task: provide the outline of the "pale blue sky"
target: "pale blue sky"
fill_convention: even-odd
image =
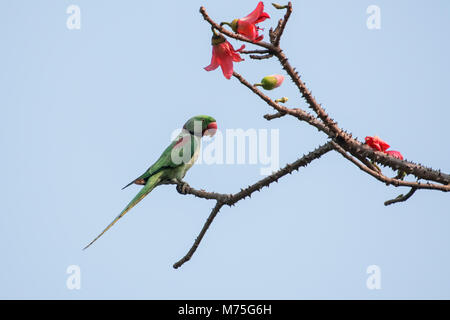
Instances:
[[[247,200],[221,211],[192,260],[178,270],[172,269],[172,264],[184,255],[196,237],[214,202],[179,195],[172,186],[162,186],[153,192],[86,251],[81,251],[120,211],[138,191],[137,185],[122,191],[121,187],[151,165],[169,142],[170,134],[194,114],[208,114],[216,118],[220,129],[280,129],[280,165],[284,165],[326,141],[326,137],[304,123],[288,118],[268,122],[261,117],[271,109],[234,79],[226,80],[219,70],[208,72],[202,69],[211,61],[210,28],[197,11],[203,3],[212,17],[219,22],[241,17],[253,10],[258,1],[172,1],[31,1],[5,0],[0,2],[0,107],[1,183],[0,248],[0,298],[42,298],[75,299],[107,298],[144,299],[253,298],[276,299],[329,298],[450,298],[450,222],[449,195],[441,192],[419,192],[406,203],[385,207],[382,202],[408,190],[387,187],[364,174],[333,152]],[[294,1],[294,11],[281,43],[285,51],[319,101],[339,124],[360,138],[377,134],[410,159],[449,172],[450,155],[448,139],[450,89],[449,1],[322,1]],[[194,187],[228,194],[261,178],[259,165],[198,165],[191,169],[185,179]],[[259,62],[247,59],[234,67],[253,83],[272,73],[284,74],[275,60]],[[306,107],[290,80],[269,94],[274,97],[289,96],[289,107]],[[375,264],[382,268],[381,290],[366,289],[366,267]],[[66,8],[73,3],[81,7],[81,30],[66,29]],[[373,3],[381,8],[381,30],[366,29],[366,8]],[[66,268],[70,265],[81,266],[81,290],[66,289]],[[260,24],[267,30],[282,16],[266,2],[266,9],[273,18]]]

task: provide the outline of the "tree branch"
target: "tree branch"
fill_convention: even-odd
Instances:
[[[446,185],[432,184],[428,182],[424,183],[416,182],[410,182],[388,177],[377,171],[371,169],[357,161],[356,159],[346,153],[346,152],[341,146],[334,142],[333,142],[333,148],[340,153],[347,159],[356,165],[360,169],[365,172],[369,174],[378,180],[385,183],[387,185],[392,185],[396,187],[401,186],[412,187],[418,189],[432,189],[446,192],[450,191],[450,185]]]
[[[415,163],[395,158],[381,152],[375,151],[351,136],[352,135],[338,126],[337,122],[332,119],[321,105],[317,101],[301,79],[297,71],[292,67],[280,46],[280,41],[292,11],[292,5],[290,1],[286,6],[273,5],[279,9],[287,9],[284,18],[279,20],[276,28],[269,31],[270,43],[262,41],[255,42],[241,35],[227,30],[212,20],[207,13],[204,7],[200,7],[200,12],[205,20],[210,24],[212,28],[231,38],[252,44],[264,49],[242,51],[243,54],[250,54],[250,58],[261,60],[276,56],[280,63],[298,89],[301,95],[316,115],[311,114],[300,108],[288,108],[274,101],[250,83],[237,72],[233,72],[233,76],[274,109],[277,113],[264,115],[267,121],[289,115],[307,123],[325,134],[332,140],[281,169],[234,194],[223,194],[195,189],[183,182],[167,182],[177,184],[177,191],[182,194],[190,194],[200,198],[217,201],[194,243],[185,256],[172,266],[176,269],[191,259],[218,213],[224,205],[231,206],[269,185],[283,177],[319,158],[324,154],[332,150],[339,152],[343,157],[354,164],[361,170],[387,185],[408,187],[412,189],[406,194],[385,202],[385,205],[408,200],[418,189],[430,189],[444,191],[450,191],[450,175],[441,172]],[[413,175],[417,178],[437,182],[431,183],[411,182],[385,176],[377,166],[371,163],[369,159],[374,162]]]
[[[336,122],[327,114],[320,104],[316,101],[311,92],[300,78],[299,74],[290,64],[286,56],[283,52],[280,47],[263,41],[255,43],[239,34],[233,33],[223,28],[212,20],[208,15],[205,8],[201,6],[200,11],[206,21],[212,26],[224,34],[234,39],[250,43],[267,49],[277,57],[283,69],[287,72],[291,79],[297,87],[310,108],[315,112],[322,123],[306,112],[300,109],[292,110],[270,102],[270,99],[243,79],[236,71],[233,75],[279,112],[284,112],[301,120],[309,123],[325,133],[332,139],[339,142],[342,147],[353,155],[360,159],[364,158],[368,158],[373,161],[389,167],[395,170],[401,170],[418,178],[437,182],[446,185],[450,184],[450,175],[442,173],[440,170],[436,170],[429,168],[410,162],[394,158],[380,152],[375,151],[364,145],[352,137],[352,135],[346,132],[338,126]],[[313,119],[317,121],[308,122],[307,119]]]
[[[185,187],[184,192],[180,192],[182,188],[177,188],[177,191],[183,194],[191,194],[197,197],[208,199],[216,199],[217,201],[215,206],[209,216],[191,248],[185,256],[173,265],[174,269],[178,268],[186,262],[189,261],[195,252],[209,227],[220,210],[225,205],[232,206],[239,201],[251,196],[254,192],[259,191],[264,187],[268,187],[271,183],[276,182],[282,177],[293,172],[295,170],[299,170],[300,167],[305,167],[310,163],[333,149],[332,143],[328,142],[292,163],[287,165],[281,169],[238,192],[232,195],[209,192],[201,190],[197,190],[185,185],[183,182],[168,182],[168,184],[176,184],[181,187]]]

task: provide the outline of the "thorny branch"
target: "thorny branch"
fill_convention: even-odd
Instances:
[[[180,193],[191,194],[197,197],[208,199],[214,199],[217,201],[202,229],[191,248],[185,256],[173,265],[174,268],[178,268],[186,262],[189,261],[195,252],[209,227],[220,210],[225,205],[232,206],[239,201],[251,196],[254,192],[259,191],[264,187],[268,187],[271,183],[276,182],[285,175],[290,174],[295,170],[299,170],[300,167],[305,167],[314,160],[319,158],[326,153],[332,150],[332,142],[328,142],[290,164],[287,164],[285,167],[249,186],[232,195],[208,192],[194,189],[187,185],[180,182],[177,189]]]
[[[200,12],[205,20],[213,27],[228,37],[238,40],[251,43],[255,45],[266,49],[277,57],[283,69],[287,72],[291,79],[297,87],[310,108],[316,113],[317,118],[303,110],[298,108],[293,109],[285,107],[274,102],[236,72],[233,75],[243,84],[259,96],[268,104],[280,113],[285,113],[307,122],[317,128],[340,145],[353,156],[359,159],[369,159],[382,165],[387,166],[395,170],[401,170],[407,173],[423,179],[437,182],[446,185],[450,185],[450,175],[442,173],[440,170],[436,170],[419,165],[408,161],[396,159],[381,152],[375,151],[357,140],[349,133],[340,128],[337,124],[325,111],[321,105],[317,102],[301,79],[299,75],[291,65],[279,45],[276,45],[276,37],[269,43],[262,41],[256,43],[238,34],[229,31],[223,28],[211,19],[207,13],[205,8],[201,7]],[[283,20],[287,22],[290,15],[291,14],[287,12]],[[285,10],[292,11],[292,4],[290,2]],[[279,30],[285,30],[281,26],[286,24],[279,23]],[[444,188],[444,191],[450,191],[450,188]],[[277,35],[281,38],[282,32]]]
[[[391,204],[408,200],[418,189],[438,190],[446,192],[450,191],[450,175],[428,167],[408,161],[395,158],[381,152],[375,151],[355,138],[349,133],[341,128],[337,124],[317,101],[300,77],[297,71],[291,65],[280,46],[280,41],[293,10],[291,2],[284,6],[277,6],[286,10],[284,17],[279,20],[275,29],[270,28],[269,35],[270,43],[262,41],[256,42],[224,28],[209,17],[204,7],[200,7],[200,12],[205,20],[215,29],[227,37],[252,44],[263,49],[247,50],[240,53],[249,54],[252,59],[261,60],[273,57],[277,58],[281,66],[289,76],[315,115],[300,108],[289,108],[273,100],[247,81],[243,76],[236,72],[232,74],[238,81],[249,89],[276,111],[276,113],[263,115],[265,119],[271,120],[289,115],[309,124],[325,134],[330,141],[269,176],[234,194],[223,194],[194,189],[185,183],[180,182],[176,183],[178,192],[185,194],[190,194],[200,198],[216,200],[216,203],[203,227],[191,248],[185,256],[172,266],[178,268],[191,259],[209,227],[223,206],[233,206],[239,201],[268,186],[282,177],[319,158],[324,154],[332,150],[337,152],[364,172],[387,185],[409,187],[410,191],[406,194],[385,202],[386,206]],[[391,178],[383,175],[381,171],[374,163],[380,164],[408,175],[412,175],[418,179],[429,180],[424,182],[416,181],[405,181],[397,177]]]
[[[340,153],[347,159],[353,163],[363,171],[371,175],[378,180],[385,183],[387,185],[392,185],[397,187],[400,186],[410,187],[418,189],[431,189],[443,191],[449,191],[449,186],[447,185],[432,184],[428,182],[427,183],[415,182],[410,182],[392,178],[387,177],[378,171],[373,170],[362,164],[358,162],[355,158],[348,155],[344,149],[336,143],[333,142],[333,147],[336,151]]]

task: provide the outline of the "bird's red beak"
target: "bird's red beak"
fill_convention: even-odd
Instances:
[[[216,122],[213,122],[209,123],[206,129],[204,134],[212,137],[216,133],[218,126],[217,128],[217,124]]]

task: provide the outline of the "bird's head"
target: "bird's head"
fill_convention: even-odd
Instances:
[[[203,115],[199,115],[191,118],[187,121],[183,127],[183,129],[189,131],[192,135],[201,136],[207,135],[212,137],[216,133],[217,129],[217,124],[215,119],[209,116]]]

